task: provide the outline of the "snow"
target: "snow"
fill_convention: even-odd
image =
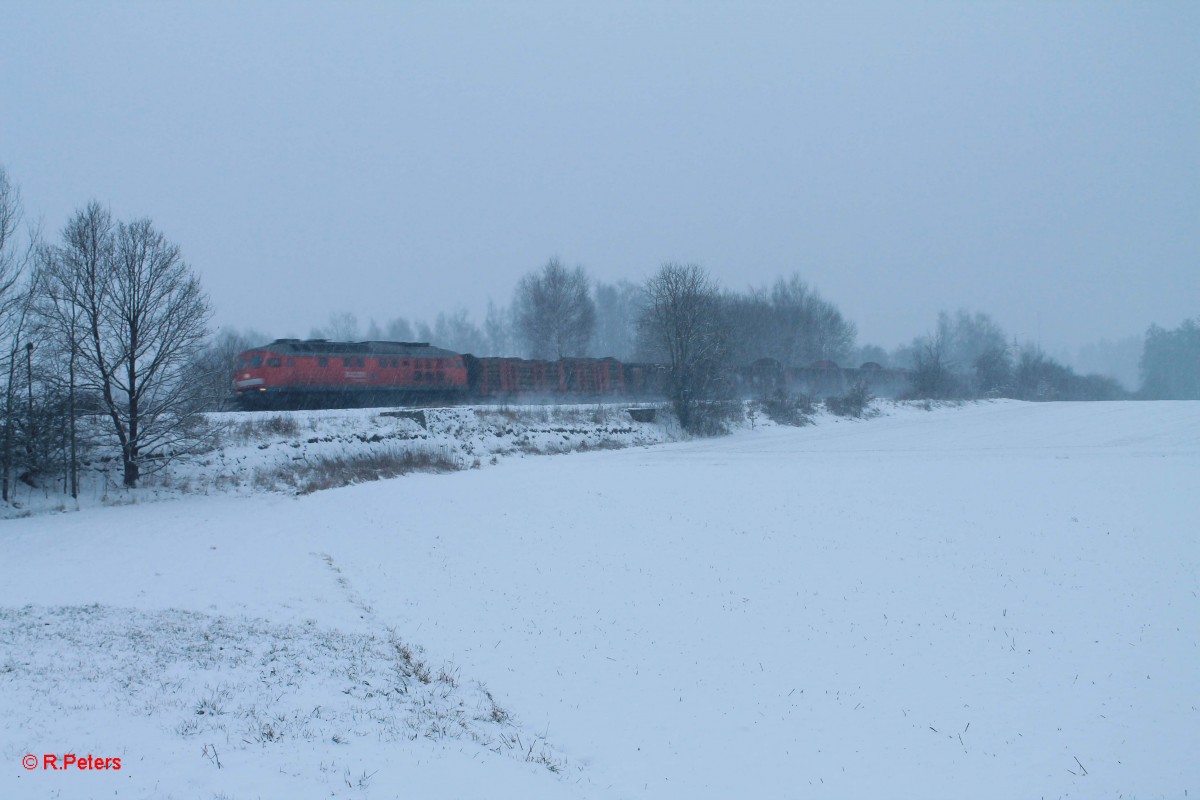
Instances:
[[[265,491],[302,491],[314,468],[328,461],[373,457],[387,459],[406,452],[434,456],[454,469],[481,467],[511,457],[656,444],[681,438],[677,425],[668,413],[651,423],[632,421],[628,403],[584,405],[495,405],[408,409],[375,408],[284,412],[242,412],[208,414],[209,434],[198,441],[194,450],[169,459],[143,460],[144,478],[136,491],[123,489],[121,461],[104,454],[120,451],[112,440],[108,450],[96,446],[85,456],[78,503],[64,497],[61,479],[32,487],[16,481],[13,506],[0,508],[0,517],[145,502],[198,494],[259,494]],[[93,418],[88,438],[98,441],[111,439],[106,419]]]
[[[0,522],[0,797],[178,798],[495,796],[609,798],[784,797],[1181,797],[1200,786],[1194,742],[1200,741],[1200,543],[1200,403],[1031,404],[1004,401],[932,409],[892,405],[867,422],[830,418],[798,430],[761,423],[725,438],[532,458],[513,456],[449,475],[413,475],[300,496],[237,490]],[[68,752],[122,757],[121,771],[24,771],[22,755]]]

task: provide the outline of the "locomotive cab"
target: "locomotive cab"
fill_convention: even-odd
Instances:
[[[266,403],[268,393],[277,391],[289,382],[287,373],[291,371],[284,367],[292,367],[293,359],[268,349],[258,349],[241,353],[235,360],[232,386],[236,400],[244,407],[261,407]]]
[[[279,358],[268,353],[259,351],[249,351],[241,354],[236,358],[233,380],[233,388],[236,395],[241,396],[243,392],[256,391],[265,391],[265,377],[264,372],[268,361],[279,361]]]

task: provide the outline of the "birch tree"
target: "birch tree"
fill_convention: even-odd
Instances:
[[[516,289],[513,306],[517,334],[524,344],[526,352],[532,358],[553,359],[583,355],[586,351],[595,327],[595,307],[590,295],[588,278],[582,267],[568,269],[557,259],[551,259],[541,270],[525,276]]]

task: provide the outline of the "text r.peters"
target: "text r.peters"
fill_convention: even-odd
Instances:
[[[121,770],[121,757],[97,757],[90,754],[81,757],[71,753],[60,756],[53,754],[44,754],[42,760],[42,770],[63,770],[75,768],[81,770]]]

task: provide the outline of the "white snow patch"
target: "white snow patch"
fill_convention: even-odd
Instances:
[[[799,430],[757,423],[727,438],[538,458],[502,457],[496,467],[375,482],[298,497],[274,493],[199,497],[0,522],[0,796],[7,797],[562,797],[1184,797],[1200,792],[1200,711],[1194,694],[1200,678],[1200,403],[1020,403],[1007,401],[931,409],[884,406],[885,415],[866,422],[827,419]],[[22,755],[65,752],[123,757],[120,773],[25,772]],[[444,669],[456,684],[399,680],[393,637],[413,647],[435,676]],[[434,719],[462,719],[461,735],[430,738],[411,698],[426,697]],[[288,735],[259,743],[253,724],[276,717]],[[523,760],[532,736],[560,771]],[[492,702],[512,716],[498,722],[488,711]],[[517,748],[498,742],[511,731],[521,737]]]

